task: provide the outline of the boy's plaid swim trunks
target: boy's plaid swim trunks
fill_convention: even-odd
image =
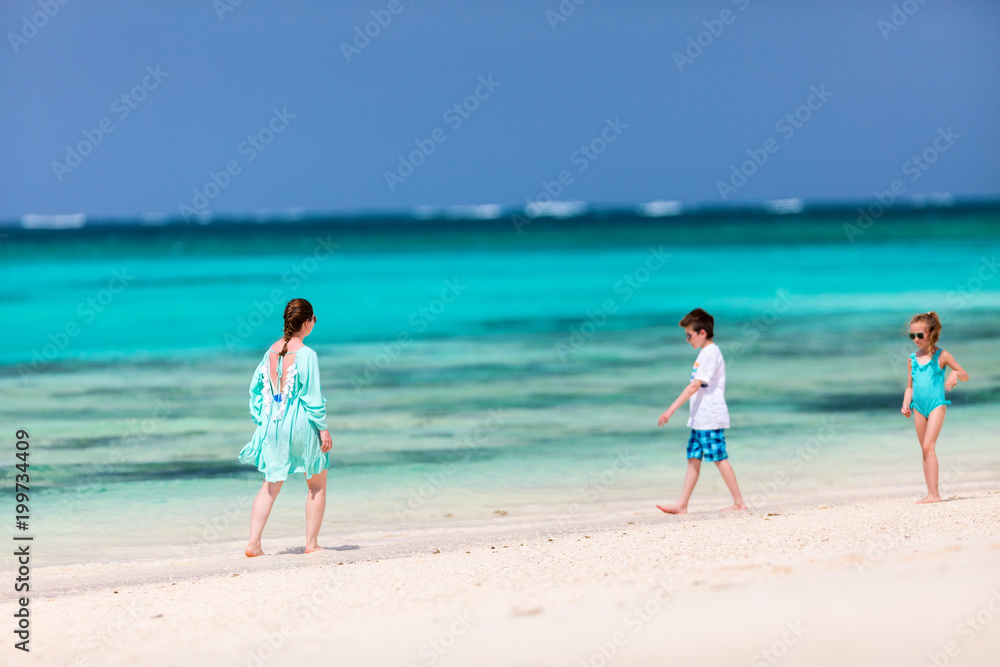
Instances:
[[[724,435],[724,429],[717,429],[713,430],[692,430],[687,447],[687,458],[703,459],[712,462],[722,461],[728,458]]]

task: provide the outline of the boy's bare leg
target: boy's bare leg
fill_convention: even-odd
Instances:
[[[248,557],[253,557],[263,555],[261,544],[261,536],[274,502],[284,482],[277,482],[271,483],[264,480],[252,506],[251,517],[250,538],[244,554]]]
[[[740,492],[734,472],[728,460],[728,459],[715,462],[734,500],[734,504],[724,509],[723,511],[744,510],[748,509]]]
[[[915,424],[922,451],[924,475],[928,491],[927,496],[918,501],[918,504],[939,502],[941,500],[938,488],[939,466],[935,450],[937,438],[942,428],[946,413],[946,406],[939,406],[933,410],[926,419],[918,412],[914,411]]]
[[[676,504],[664,506],[656,505],[657,508],[666,513],[675,514],[682,514],[687,513],[687,508],[688,502],[699,476],[702,460],[693,458],[688,460],[688,465],[684,482],[680,498]]]

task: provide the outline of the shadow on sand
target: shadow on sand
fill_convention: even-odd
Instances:
[[[349,544],[335,547],[321,547],[321,551],[348,551],[360,549],[360,545],[352,545]],[[278,553],[277,555],[296,554],[305,554],[305,546],[300,547],[295,547],[289,548]]]

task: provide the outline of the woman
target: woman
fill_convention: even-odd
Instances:
[[[257,426],[252,440],[244,447],[239,456],[241,462],[256,466],[264,475],[263,484],[254,501],[251,515],[250,538],[244,554],[248,557],[262,556],[261,535],[274,502],[288,474],[304,472],[308,486],[306,505],[306,554],[319,550],[318,535],[325,510],[328,455],[333,443],[326,423],[325,402],[321,392],[317,354],[302,342],[312,331],[317,320],[310,303],[304,299],[291,299],[284,310],[284,336],[272,345],[258,365],[250,385],[250,414]]]

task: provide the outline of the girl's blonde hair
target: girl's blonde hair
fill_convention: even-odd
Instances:
[[[910,321],[910,324],[921,323],[927,326],[929,342],[932,346],[937,343],[942,327],[939,317],[935,311],[930,311],[925,313],[921,313],[913,316]]]

